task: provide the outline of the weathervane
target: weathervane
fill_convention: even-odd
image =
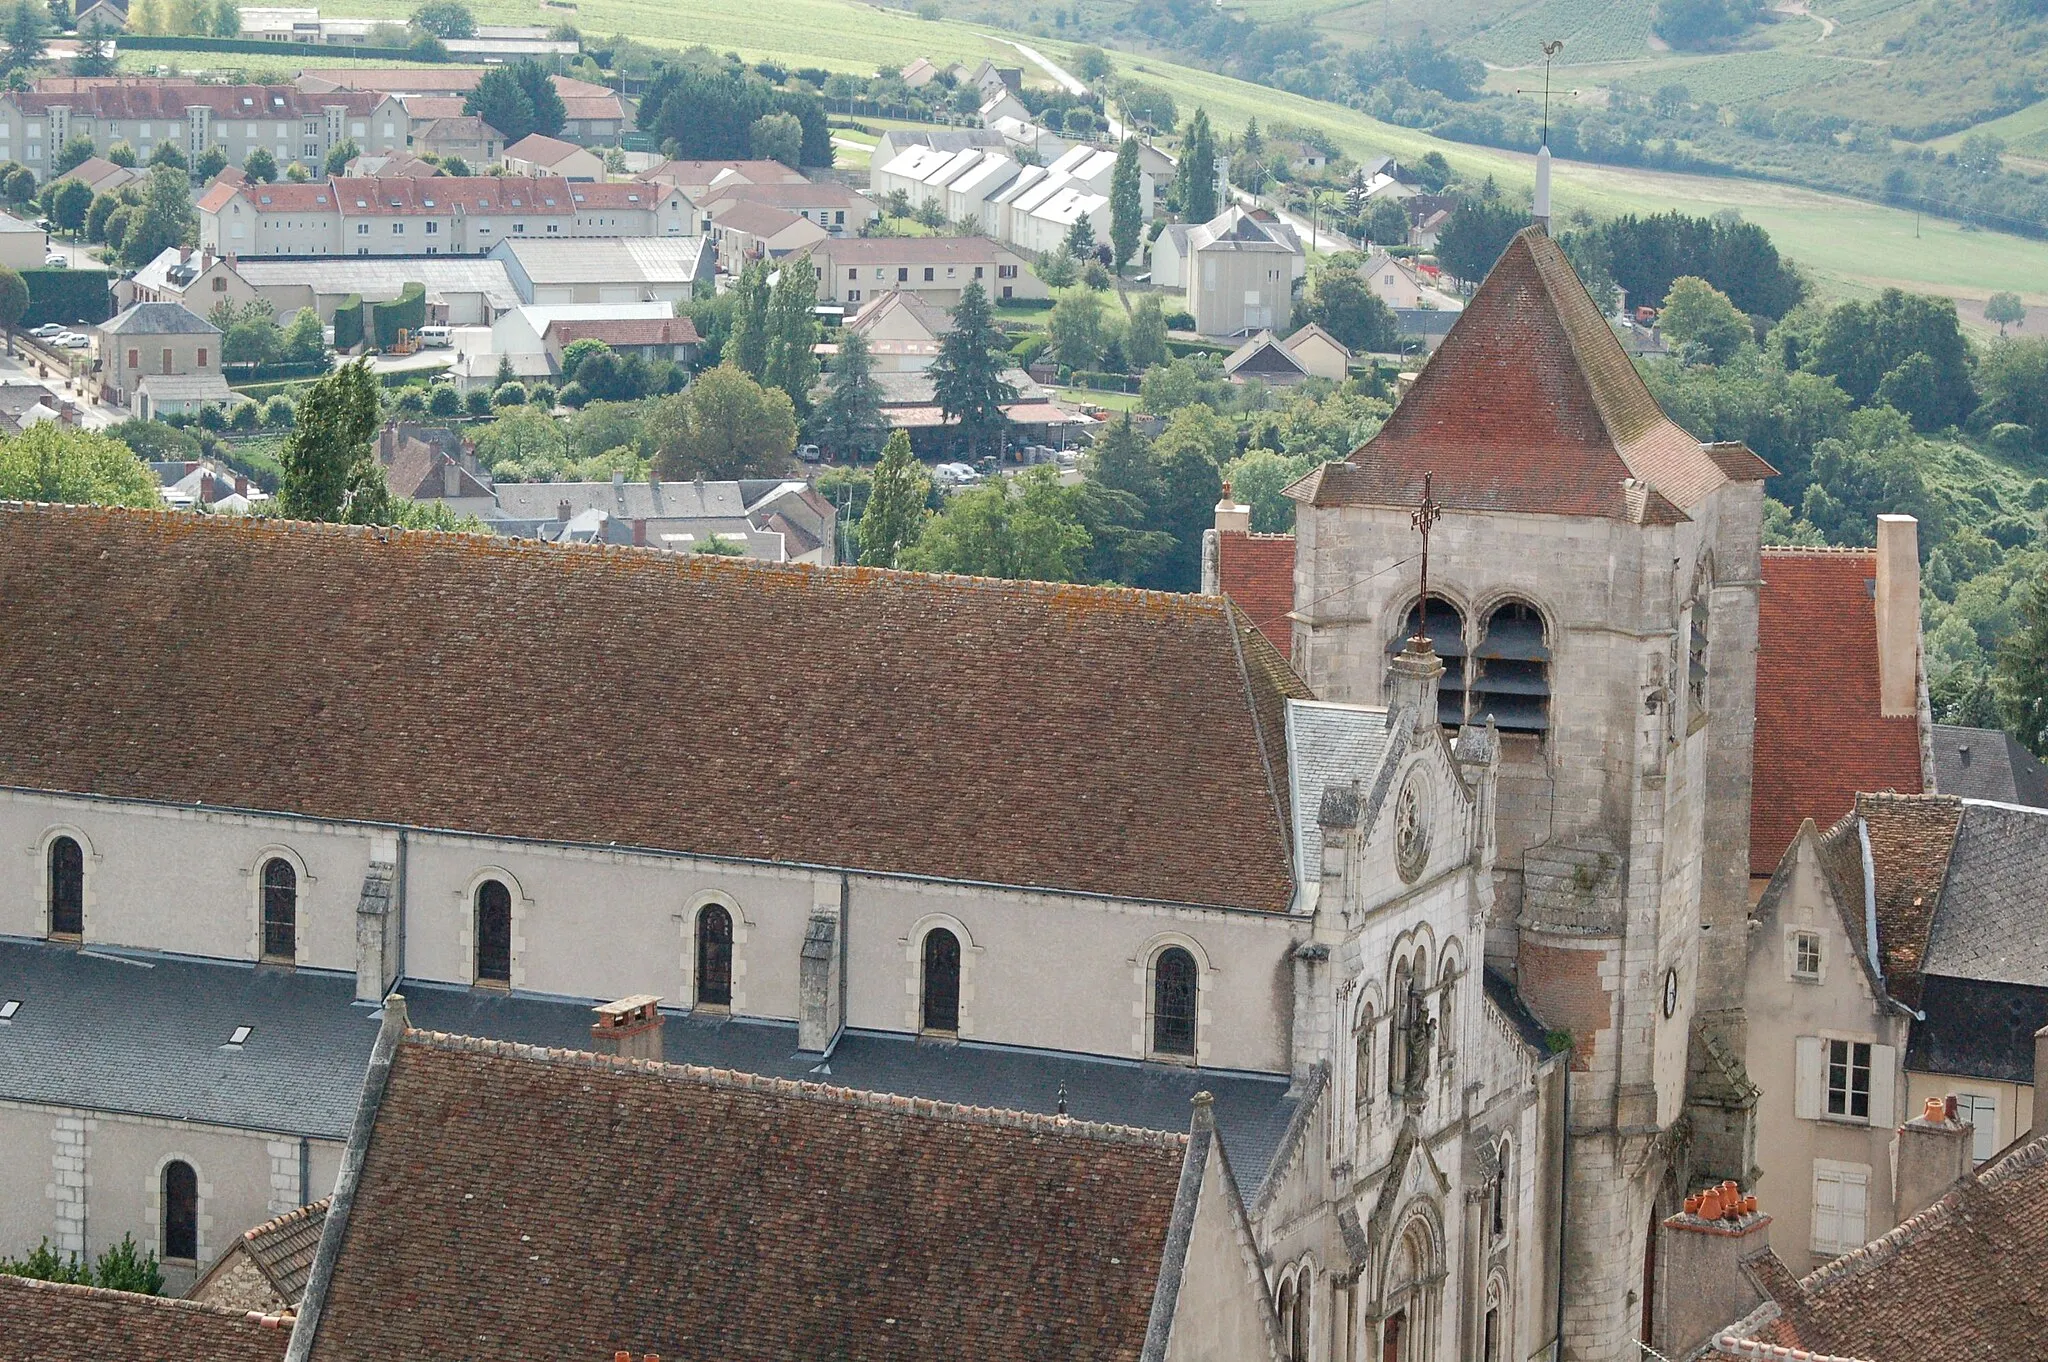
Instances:
[[[1431,528],[1441,517],[1441,505],[1434,500],[1432,493],[1433,473],[1426,473],[1422,500],[1411,516],[1411,524],[1421,537],[1421,589],[1417,608],[1418,628],[1410,643],[1419,643],[1426,649],[1431,645],[1427,631],[1427,576],[1429,539]]]
[[[1551,64],[1555,57],[1564,47],[1564,41],[1559,39],[1542,42],[1542,49],[1545,59],[1543,119],[1542,120],[1542,145],[1547,146],[1548,140],[1548,116],[1550,97],[1550,84]]]

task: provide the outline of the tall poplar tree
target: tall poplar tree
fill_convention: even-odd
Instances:
[[[951,313],[955,325],[941,340],[939,354],[931,367],[935,399],[947,420],[958,421],[959,433],[966,438],[971,456],[977,457],[985,439],[1000,444],[1008,423],[1001,404],[1016,400],[1016,389],[1003,379],[1003,361],[997,353],[1003,339],[995,324],[987,295],[980,282],[969,282]]]
[[[278,491],[278,509],[285,517],[302,520],[382,523],[388,518],[390,497],[384,475],[371,449],[382,420],[376,381],[365,360],[359,359],[316,381],[295,404],[294,426],[279,456],[283,469]]]
[[[1141,172],[1137,140],[1127,137],[1120,146],[1112,174],[1110,198],[1111,222],[1111,240],[1115,269],[1119,274],[1136,254],[1143,229],[1143,214]]]
[[[732,324],[720,361],[731,364],[757,381],[765,374],[769,335],[770,290],[767,265],[757,259],[745,265],[730,291],[734,299]]]
[[[784,259],[770,297],[766,321],[767,333],[761,382],[787,393],[799,418],[811,411],[811,392],[819,377],[819,364],[815,351],[820,329],[815,313],[817,302],[817,271],[807,255]]]
[[[916,543],[926,517],[929,483],[927,472],[912,454],[907,432],[899,430],[890,435],[881,460],[874,471],[869,499],[858,526],[861,566],[895,567],[903,550]]]
[[[1183,217],[1190,223],[1206,223],[1217,214],[1215,143],[1212,127],[1205,109],[1196,108],[1183,139],[1176,177]]]
[[[2038,756],[2048,757],[2048,576],[2037,576],[2018,601],[2016,628],[2000,645],[1995,668],[1994,683],[2007,726],[2023,745]]]

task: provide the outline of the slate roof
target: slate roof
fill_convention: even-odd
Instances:
[[[2048,811],[1965,800],[1922,968],[1927,974],[2048,988]]]
[[[1944,793],[1970,798],[2048,808],[2048,767],[2003,730],[1941,725],[1933,726],[1933,745],[1937,787]]]
[[[1906,1059],[1908,1070],[2023,1084],[2036,1082],[2034,1034],[2048,1024],[2048,988],[1929,975],[1923,980],[1918,1005],[1926,1017],[1911,1024]]]
[[[1420,500],[1424,474],[1434,473],[1434,496],[1446,509],[1560,514],[1659,524],[1675,523],[1730,477],[1759,481],[1773,470],[1750,454],[1731,472],[1662,413],[1555,241],[1533,227],[1517,234],[1383,429],[1341,463],[1325,465],[1289,490],[1315,506],[1411,506]]]
[[[1219,531],[1218,536],[1218,590],[1244,611],[1283,657],[1291,657],[1292,622],[1289,617],[1294,607],[1295,539],[1293,535]]]
[[[1880,1362],[1983,1362],[1987,1359],[2039,1358],[2048,1332],[2048,1136],[2037,1136],[1874,1242],[1836,1259],[1786,1288],[1781,1279],[1771,1281],[1775,1305],[1750,1317],[1741,1332],[1777,1345]],[[1729,1348],[1725,1336],[1715,1344],[1724,1356],[1771,1356]]]
[[[1918,794],[1923,787],[1917,719],[1881,716],[1874,588],[1875,550],[1765,548],[1759,610],[1750,851],[1751,874],[1770,875],[1805,817],[1825,827],[1850,809],[1858,792],[1889,791]]]
[[[553,548],[470,535],[204,518],[149,511],[3,504],[0,519],[0,785],[309,815],[1169,901],[1285,911],[1292,893],[1281,704],[1307,690],[1235,611],[1213,597],[854,569],[817,569],[592,548]],[[177,601],[239,589],[260,593],[266,607],[214,622],[195,649]],[[381,715],[375,738],[306,745],[344,713]],[[207,711],[233,742],[195,743],[172,716]],[[695,685],[671,685],[676,657],[690,657]],[[1030,703],[990,705],[1001,692]]]
[[[347,1136],[381,1013],[353,1001],[353,977],[141,952],[86,949],[0,937],[0,999],[24,1004],[0,1029],[0,1098],[339,1140]],[[968,1104],[1054,1114],[1063,1089],[1075,1118],[1160,1129],[1182,1128],[1195,1091],[1213,1092],[1221,1134],[1245,1198],[1254,1196],[1297,1104],[1283,1076],[1204,1070],[968,1042],[935,1047],[898,1033],[844,1032],[827,1065],[798,1051],[795,1024],[668,1015],[662,1036],[667,1061]],[[405,980],[402,985],[414,1023],[435,1029],[556,1048],[588,1047],[593,1001],[511,994]],[[239,1053],[219,1049],[239,1024],[255,1028]]]
[[[1292,700],[1287,704],[1287,733],[1296,841],[1299,850],[1301,883],[1317,884],[1322,872],[1322,835],[1319,815],[1326,789],[1356,786],[1362,791],[1370,791],[1389,747],[1386,710],[1316,701]]]
[[[0,1355],[12,1362],[273,1362],[283,1358],[291,1336],[290,1329],[251,1320],[246,1311],[222,1309],[194,1302],[0,1275]]]
[[[182,334],[195,335],[219,335],[219,328],[181,304],[169,302],[142,302],[133,304],[114,317],[99,325],[107,333],[125,336]]]
[[[397,1046],[317,1324],[310,1359],[488,1357],[504,1362],[599,1356],[621,1344],[663,1356],[750,1359],[835,1356],[1137,1359],[1143,1346],[1187,1149],[1187,1136],[881,1097],[840,1088],[557,1052],[411,1030]]]

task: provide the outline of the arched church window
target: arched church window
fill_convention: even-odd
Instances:
[[[1309,1346],[1312,1317],[1312,1304],[1313,1274],[1310,1268],[1304,1267],[1297,1277],[1297,1292],[1291,1330],[1288,1337],[1291,1362],[1309,1362]]]
[[[289,961],[296,957],[297,874],[292,864],[281,857],[274,857],[264,863],[261,873],[262,915],[262,955],[266,960]]]
[[[1283,1281],[1279,1292],[1277,1312],[1283,1339],[1291,1355],[1297,1302],[1295,1280],[1290,1277]]]
[[[510,891],[503,882],[493,879],[479,885],[475,894],[475,974],[478,983],[510,985],[512,935]]]
[[[921,1027],[926,1032],[958,1033],[959,1021],[961,951],[957,937],[948,929],[936,928],[927,933],[923,946]]]
[[[1463,724],[1466,716],[1467,658],[1463,615],[1453,604],[1439,597],[1430,597],[1426,616],[1419,603],[1408,610],[1402,626],[1388,642],[1387,651],[1390,657],[1401,652],[1410,638],[1419,632],[1427,634],[1445,669],[1439,683],[1439,722],[1447,727],[1456,728]]]
[[[1453,1051],[1456,989],[1459,977],[1456,961],[1447,956],[1442,963],[1436,1011],[1436,1038],[1440,1054],[1449,1054]]]
[[[705,906],[698,914],[696,964],[696,1001],[698,1006],[730,1007],[732,999],[733,951],[734,937],[732,916],[722,905],[714,903]]]
[[[1389,1091],[1397,1096],[1406,1092],[1406,1063],[1409,1047],[1408,1039],[1412,1016],[1410,1001],[1412,977],[1408,963],[1404,960],[1398,965],[1394,976],[1390,1015],[1393,1022],[1390,1030],[1387,1072]]]
[[[1153,1049],[1158,1055],[1193,1056],[1196,1052],[1196,1031],[1198,991],[1196,962],[1190,952],[1175,945],[1160,952],[1154,964]]]
[[[198,1178],[192,1165],[181,1160],[173,1160],[164,1166],[161,1176],[161,1221],[163,1237],[163,1258],[175,1260],[196,1260],[198,1253]]]
[[[1476,724],[1490,716],[1502,732],[1541,735],[1549,729],[1550,659],[1542,618],[1532,605],[1511,600],[1497,607],[1489,616],[1473,659],[1471,716]]]
[[[59,836],[50,843],[48,857],[49,931],[52,936],[78,937],[83,935],[84,859],[81,843],[69,836]]]
[[[1497,1240],[1507,1233],[1512,1195],[1511,1147],[1505,1139],[1498,1147],[1496,1178],[1493,1186],[1491,1202],[1491,1233]]]

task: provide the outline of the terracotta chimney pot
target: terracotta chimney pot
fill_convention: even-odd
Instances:
[[[1945,1120],[1946,1105],[1942,1098],[1930,1097],[1924,1103],[1923,1119],[1931,1123]]]
[[[1717,1186],[1703,1194],[1698,1214],[1704,1219],[1713,1220],[1720,1218],[1723,1204],[1721,1191]]]

